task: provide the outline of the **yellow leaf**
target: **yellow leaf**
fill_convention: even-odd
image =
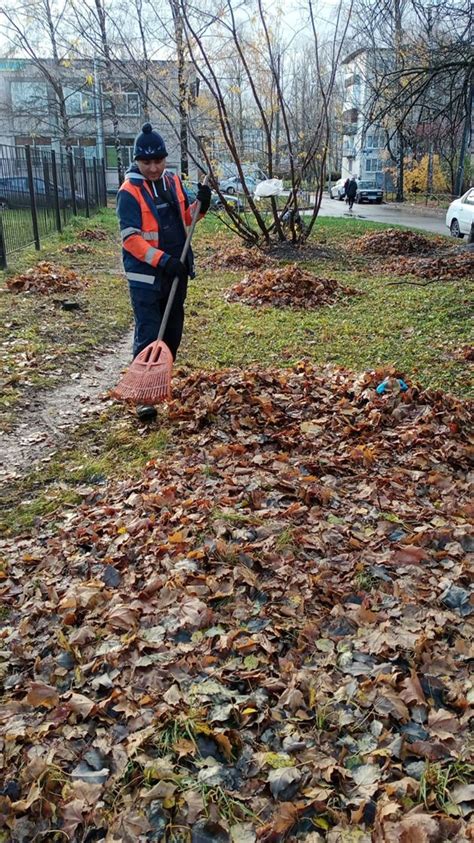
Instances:
[[[186,540],[186,536],[184,532],[182,531],[177,531],[169,536],[168,541],[171,543],[181,543],[185,541]]]
[[[249,714],[256,713],[257,711],[257,709],[250,707],[246,708],[242,711],[243,716],[244,715],[248,715]]]
[[[170,809],[174,807],[175,803],[175,799],[173,796],[169,796],[164,799],[162,804],[164,809]]]

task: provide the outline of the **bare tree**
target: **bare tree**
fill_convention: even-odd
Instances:
[[[64,74],[68,53],[63,47],[60,29],[68,8],[67,0],[59,11],[55,10],[50,0],[33,0],[23,5],[11,2],[2,7],[0,21],[4,36],[23,54],[27,56],[54,93],[54,103],[47,96],[47,101],[39,104],[37,115],[38,122],[52,119],[51,134],[63,144],[67,151],[71,151],[71,129],[67,101],[74,92],[68,90],[64,83]],[[35,113],[35,103],[29,105],[29,114]]]
[[[286,218],[290,220],[290,241],[301,242],[310,234],[319,210],[324,182],[328,144],[331,102],[336,80],[336,70],[348,24],[348,16],[339,8],[326,62],[318,34],[312,0],[308,0],[307,10],[314,58],[314,75],[315,121],[302,138],[295,132],[284,71],[284,48],[279,37],[275,39],[271,21],[261,0],[256,0],[256,7],[239,6],[232,0],[227,0],[217,14],[212,10],[181,4],[187,41],[191,59],[215,111],[215,133],[224,146],[243,184],[249,213],[241,216],[229,208],[232,228],[249,243],[262,241],[268,244],[275,236],[280,240],[288,239],[288,232],[283,223]],[[270,199],[268,208],[261,209],[245,182],[245,171],[238,129],[234,123],[226,86],[224,70],[225,61],[231,53],[238,59],[248,94],[258,119],[263,139],[265,169],[271,179],[277,172],[277,161],[282,155],[287,158],[290,181],[290,191],[281,207],[274,198]],[[294,224],[299,217],[301,185],[309,174],[313,176],[316,188],[313,209],[308,225],[303,228]],[[208,148],[197,139],[199,150],[218,191],[218,175]],[[244,13],[248,16],[244,26]]]
[[[451,0],[447,2],[418,0],[387,0],[374,4],[367,0],[355,0],[353,26],[353,37],[359,46],[366,48],[372,54],[372,67],[365,81],[371,89],[366,111],[367,123],[385,126],[387,133],[387,145],[392,158],[398,163],[397,198],[403,198],[403,169],[410,133],[420,139],[420,127],[425,126],[427,153],[432,163],[436,127],[464,123],[464,132],[459,163],[462,168],[471,131],[473,71],[472,34],[473,20],[470,0]],[[428,171],[428,189],[432,176],[432,165]],[[457,193],[462,189],[458,177]]]
[[[95,64],[95,72],[99,72],[100,78],[100,89],[99,94],[101,101],[98,105],[105,111],[110,118],[115,149],[119,184],[124,180],[124,168],[119,123],[118,104],[122,95],[120,83],[113,60],[113,52],[109,34],[109,17],[106,11],[104,0],[93,0],[93,6],[82,6],[74,4],[74,19],[71,23],[76,33],[76,49],[78,53],[83,53],[85,47],[92,54]]]

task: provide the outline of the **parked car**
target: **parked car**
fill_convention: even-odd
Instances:
[[[346,179],[341,178],[336,183],[330,187],[329,194],[331,199],[338,199],[343,202],[345,195],[345,190],[344,186]]]
[[[448,208],[446,215],[446,224],[450,230],[452,236],[461,238],[470,233],[472,223],[474,223],[474,188],[471,187],[463,196],[453,201]]]
[[[381,205],[383,198],[383,189],[376,186],[374,182],[363,180],[359,180],[357,184],[356,202],[361,203],[365,201],[370,202],[375,202]]]
[[[244,208],[242,201],[234,194],[222,194],[225,201],[232,207],[241,212]],[[212,191],[210,209],[217,211],[225,207],[221,197],[216,192]],[[197,185],[194,183],[188,183],[183,186],[190,202],[194,202],[197,197]]]
[[[240,213],[244,210],[244,203],[234,194],[222,193],[223,201],[218,194],[213,191],[211,198],[211,209],[218,211],[225,208],[224,201],[231,207],[236,210]]]
[[[228,178],[224,179],[219,182],[219,187],[222,192],[232,195],[245,192],[243,184],[238,176],[233,176]],[[257,182],[253,177],[247,176],[245,178],[245,184],[249,192],[253,193],[255,190]]]
[[[28,181],[27,176],[10,177],[0,178],[0,207],[7,208],[29,208],[31,203]],[[49,206],[54,207],[53,185],[47,185],[44,179],[34,178],[33,180],[36,202],[39,207]],[[72,206],[72,194],[70,189],[58,186],[59,203],[61,208]],[[79,207],[85,207],[85,199],[83,195],[76,191],[76,202]]]

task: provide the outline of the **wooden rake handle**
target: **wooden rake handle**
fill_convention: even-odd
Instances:
[[[179,282],[179,277],[175,276],[168,298],[164,314],[161,323],[159,333],[157,338],[157,342],[162,341],[167,325],[170,313],[176,293]],[[180,260],[183,264],[187,255],[196,224],[201,210],[201,202],[197,198],[191,224],[188,230],[187,237],[180,256]],[[206,175],[202,183],[203,185],[207,184],[208,176]]]

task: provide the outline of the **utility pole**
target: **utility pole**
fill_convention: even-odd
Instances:
[[[428,194],[432,194],[433,190],[433,138],[432,115],[432,106],[431,101],[432,87],[430,82],[428,89],[428,129],[429,133],[427,179],[427,195],[426,199],[428,202]],[[431,75],[432,61],[432,7],[429,5],[427,12],[427,25],[428,47],[428,60],[429,62],[428,71]]]
[[[103,130],[103,117],[100,80],[98,70],[98,64],[97,59],[94,55],[93,64],[94,94],[96,129],[96,154],[97,160],[105,159],[104,137]]]
[[[398,95],[400,98],[401,88],[401,81],[400,77],[401,73],[402,45],[402,21],[401,0],[394,0],[394,25],[395,31],[394,35],[395,43],[395,67],[397,74]],[[403,124],[400,117],[398,128],[397,148],[398,166],[397,189],[396,201],[400,202],[404,202],[404,139]]]
[[[280,112],[279,103],[277,103],[277,108],[275,118],[275,165],[278,169],[280,162]],[[278,51],[276,61],[276,74],[277,78],[278,86],[280,85],[281,73],[281,54],[279,49]]]

